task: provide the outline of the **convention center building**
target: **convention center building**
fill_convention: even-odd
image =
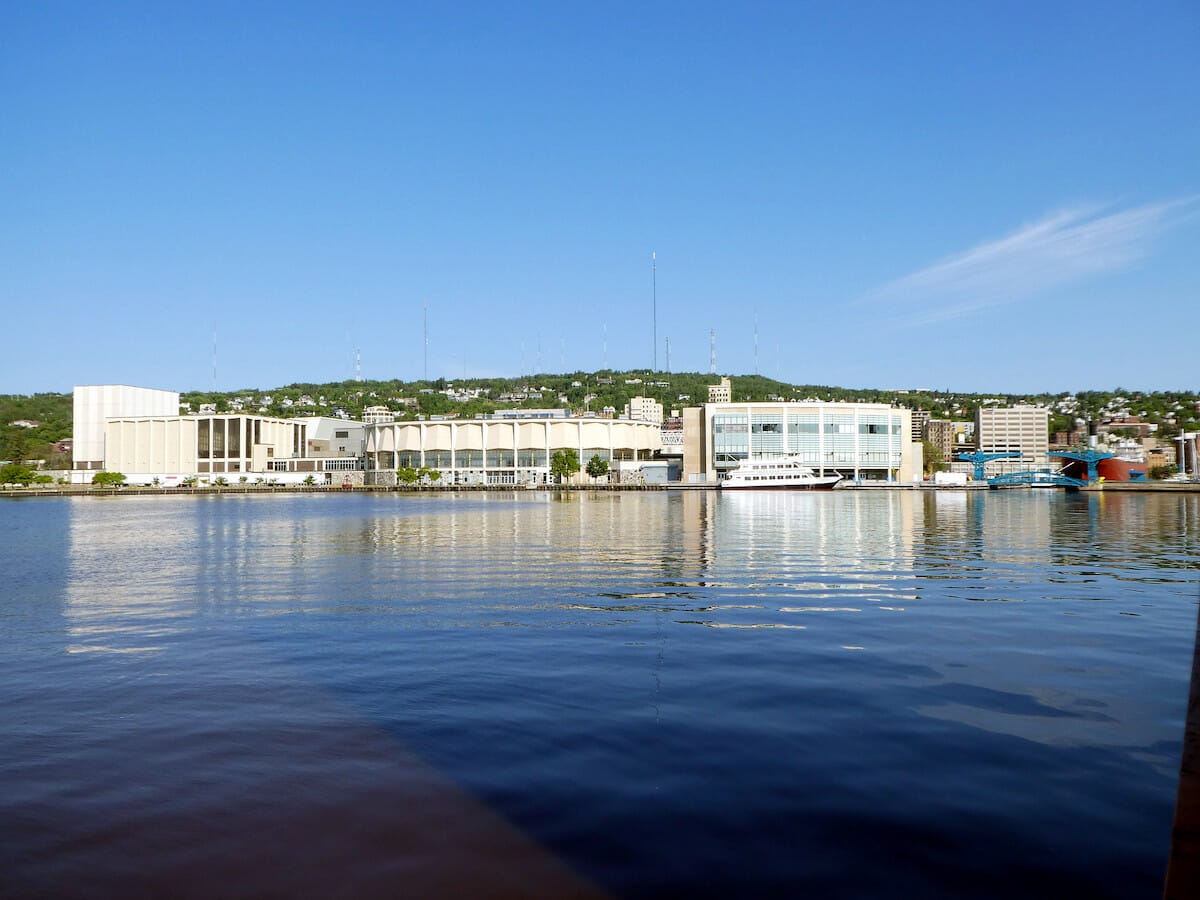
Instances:
[[[394,485],[397,468],[435,469],[445,484],[499,484],[532,485],[549,483],[552,457],[557,450],[575,450],[582,468],[595,456],[608,463],[616,481],[653,480],[647,475],[662,446],[660,425],[645,421],[543,414],[534,416],[384,423],[365,426],[366,480],[368,484]]]

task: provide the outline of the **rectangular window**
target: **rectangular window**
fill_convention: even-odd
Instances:
[[[509,468],[514,466],[514,452],[511,450],[488,450],[486,454],[488,468]]]
[[[345,430],[341,430],[339,431],[335,431],[335,439],[343,439],[348,438],[349,432]]]
[[[538,467],[546,465],[546,452],[543,450],[520,450],[518,453],[518,465],[522,467]]]

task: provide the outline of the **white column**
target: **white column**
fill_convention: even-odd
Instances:
[[[861,460],[860,444],[859,421],[860,409],[855,407],[853,415],[853,420],[852,427],[853,431],[854,463],[854,474],[856,482],[859,478],[861,473],[859,469]]]
[[[825,431],[824,424],[824,404],[818,403],[817,408],[818,443],[819,475],[824,476],[824,461],[825,463],[824,438]]]

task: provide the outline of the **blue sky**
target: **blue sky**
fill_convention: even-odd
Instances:
[[[8,4],[0,14],[0,300],[9,316],[0,392],[66,391],[75,383],[116,382],[183,390],[212,388],[214,331],[219,390],[352,378],[358,352],[364,378],[421,378],[426,369],[422,319],[427,304],[429,376],[453,377],[658,366],[676,371],[708,371],[711,328],[720,373],[760,373],[791,382],[992,392],[1109,388],[1200,388],[1200,6],[1192,2],[1129,3],[431,4],[287,4]],[[657,255],[657,347],[653,343],[651,252]]]

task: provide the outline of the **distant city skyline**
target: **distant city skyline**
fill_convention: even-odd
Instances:
[[[68,392],[73,384],[116,383],[197,390],[267,389],[295,382],[517,376],[538,368],[708,371],[714,333],[717,372],[856,388],[1032,393],[1095,389],[1196,390],[1200,273],[1200,123],[1198,116],[1200,6],[1099,4],[749,5],[734,12],[725,4],[411,8],[369,3],[342,9],[307,3],[195,7],[142,4],[22,6],[7,10],[0,83],[0,300],[11,316],[0,393]]]

